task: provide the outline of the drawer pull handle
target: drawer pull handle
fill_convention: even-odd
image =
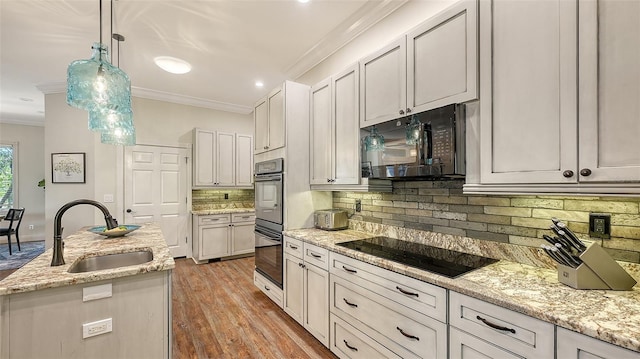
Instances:
[[[352,269],[348,268],[343,265],[342,268],[346,271],[350,273],[357,273],[357,270]]]
[[[265,287],[264,285],[265,290],[270,291],[270,288],[269,287],[265,285]]]
[[[395,288],[403,294],[411,296],[419,297],[419,294],[417,293],[407,292],[409,291],[404,290],[398,286]]]
[[[349,344],[346,340],[343,340],[344,343],[346,347],[354,351],[358,351],[358,349],[357,348],[350,345]]]
[[[395,328],[404,336],[411,339],[415,339],[415,340],[419,341],[419,337],[408,334],[404,332],[401,328],[397,327]]]
[[[289,245],[290,248],[294,250],[297,250],[298,248],[298,247],[293,245]]]
[[[343,298],[344,302],[348,305],[352,307],[353,307],[357,308],[358,306],[357,304],[351,303],[345,298]]]
[[[502,331],[506,331],[510,332],[514,334],[516,333],[516,330],[515,329],[497,325],[493,323],[492,323],[485,319],[479,316],[476,316],[476,320],[477,319],[481,321],[486,325],[492,328]]]
[[[320,258],[323,256],[313,253],[314,252],[310,252],[310,255],[315,258]]]

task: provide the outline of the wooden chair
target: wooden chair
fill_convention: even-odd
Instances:
[[[9,221],[9,226],[5,228],[0,228],[0,236],[7,236],[10,256],[12,254],[11,235],[15,234],[17,245],[18,243],[18,250],[21,250],[20,246],[19,235],[18,231],[22,220],[25,209],[21,208],[22,209],[9,209],[5,217],[5,221]]]

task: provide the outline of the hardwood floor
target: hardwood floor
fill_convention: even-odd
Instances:
[[[173,275],[173,359],[192,358],[337,358],[333,354],[259,290],[253,283],[254,257],[197,265],[190,259],[177,259]]]

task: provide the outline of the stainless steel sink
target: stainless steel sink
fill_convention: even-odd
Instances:
[[[146,263],[153,260],[153,252],[146,250],[123,253],[101,255],[84,258],[72,264],[68,271],[71,273],[79,273],[110,269]]]

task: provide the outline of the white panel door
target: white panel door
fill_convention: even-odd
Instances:
[[[132,223],[139,224],[153,222],[159,225],[167,243],[174,257],[187,256],[187,228],[188,224],[187,197],[187,167],[188,149],[138,145],[134,147],[128,147],[125,151],[125,184],[124,188],[125,202],[125,223]]]

